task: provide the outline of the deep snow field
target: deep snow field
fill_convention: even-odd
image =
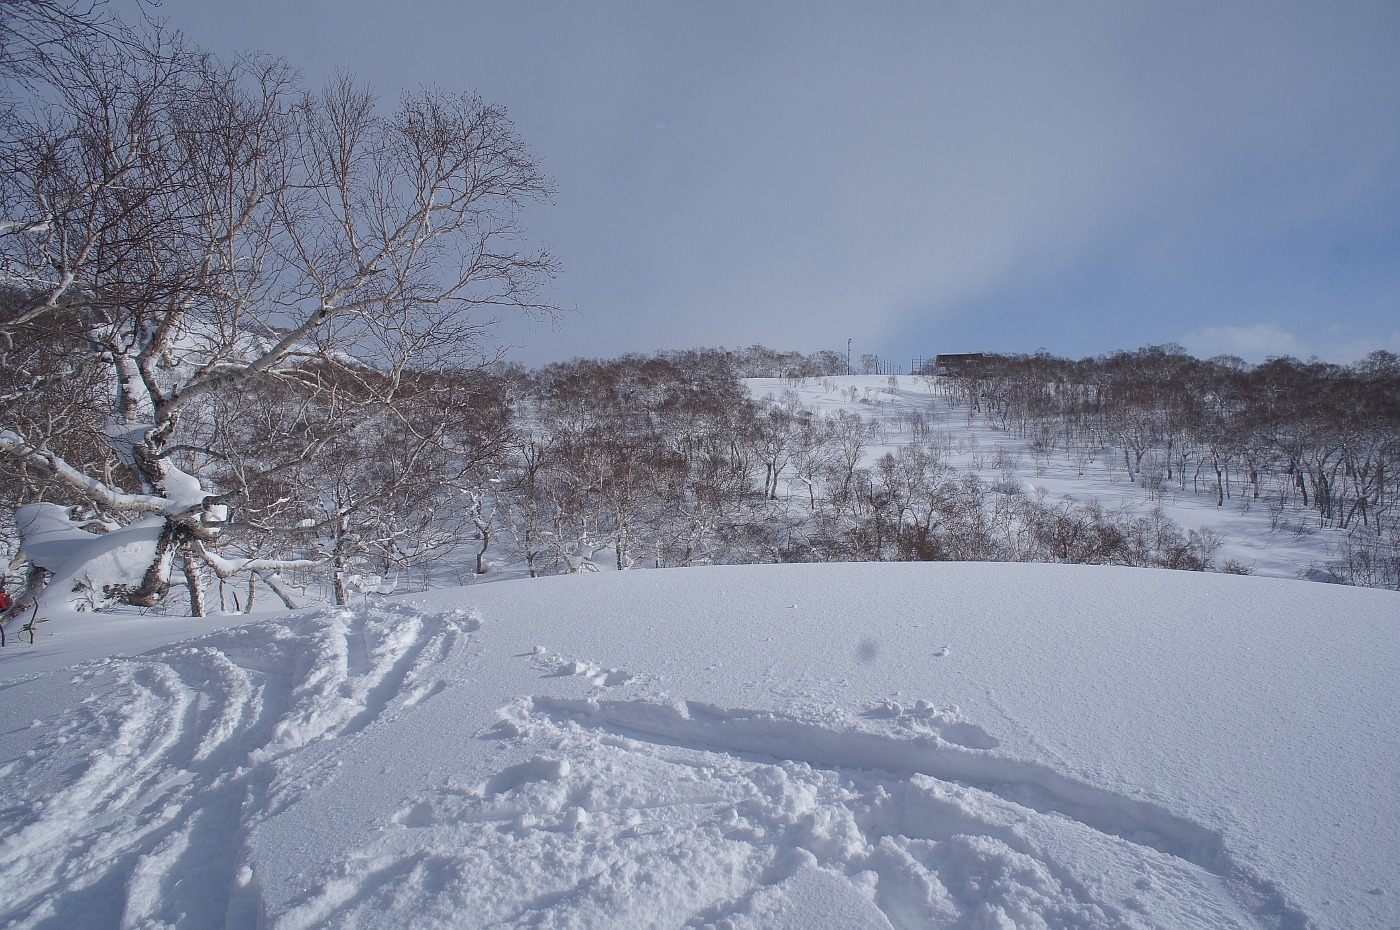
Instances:
[[[1400,698],[1400,594],[1290,580],[1066,565],[910,563],[726,567],[565,576],[437,591],[255,619],[179,641],[238,619],[55,618],[35,643],[1,650],[0,926],[59,928],[567,927],[866,928],[1389,928],[1400,925]]]

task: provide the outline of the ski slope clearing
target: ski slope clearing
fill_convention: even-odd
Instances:
[[[948,461],[958,472],[976,474],[994,488],[1034,497],[1042,493],[1051,501],[1096,501],[1107,511],[1125,510],[1140,515],[1158,511],[1187,530],[1208,532],[1222,544],[1214,562],[1218,566],[1229,558],[1261,577],[1329,579],[1325,567],[1345,534],[1334,527],[1319,527],[1316,515],[1294,501],[1286,507],[1236,487],[1223,506],[1218,506],[1212,488],[1189,481],[1182,487],[1167,481],[1151,492],[1128,477],[1122,466],[1122,449],[1106,446],[1074,456],[1060,450],[1037,457],[1028,442],[994,426],[980,415],[970,415],[967,406],[944,395],[933,380],[908,376],[896,377],[898,388],[890,388],[888,377],[851,375],[792,383],[779,379],[749,379],[745,382],[753,397],[780,400],[786,395],[811,414],[829,416],[841,411],[860,416],[875,427],[875,438],[861,463],[868,468],[883,454],[915,441],[911,419],[919,416],[943,446]],[[783,480],[788,496],[799,501],[808,493],[788,470]],[[1271,475],[1268,481],[1291,480],[1290,476]]]
[[[1284,580],[1085,566],[949,563],[729,567],[570,576],[478,586],[265,618],[133,654],[106,655],[129,621],[72,617],[0,658],[8,724],[0,738],[7,801],[0,811],[0,926],[43,928],[614,927],[959,927],[1360,928],[1400,924],[1400,834],[1398,830],[1400,602],[1395,593]]]

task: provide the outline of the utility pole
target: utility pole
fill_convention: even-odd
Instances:
[[[852,364],[852,350],[853,338],[848,338],[848,344],[847,361],[848,371],[853,371]]]

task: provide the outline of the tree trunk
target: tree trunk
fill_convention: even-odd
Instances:
[[[181,554],[184,573],[189,593],[191,615],[197,617],[204,617],[206,613],[205,595],[202,578],[199,574],[197,560],[191,543],[187,542],[181,548]]]
[[[345,582],[346,564],[343,553],[338,547],[333,559],[333,598],[336,606],[346,606],[348,602],[347,591]]]
[[[490,534],[487,529],[481,528],[481,544],[476,554],[475,565],[475,574],[481,575],[486,573],[484,558],[490,543]]]
[[[11,609],[0,615],[0,626],[3,626],[36,603],[52,575],[50,571],[30,562],[25,582],[25,588],[16,599]]]
[[[171,587],[169,580],[175,557],[185,546],[187,535],[182,529],[178,521],[168,517],[164,523],[151,564],[147,569],[139,587],[128,594],[126,600],[135,606],[152,607],[159,603]]]

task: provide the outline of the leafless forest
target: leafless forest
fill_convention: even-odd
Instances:
[[[1218,541],[1164,517],[1027,494],[1005,449],[1001,482],[953,466],[948,426],[913,411],[895,423],[855,412],[813,413],[794,394],[755,399],[742,379],[777,376],[794,385],[852,374],[845,354],[703,349],[520,369],[491,352],[490,327],[500,313],[554,314],[539,291],[556,269],[551,256],[526,244],[517,219],[524,204],[549,197],[552,188],[502,110],[474,97],[422,91],[388,107],[350,76],[308,91],[284,63],[256,55],[225,63],[176,38],[58,16],[60,5],[5,6],[6,133],[0,145],[0,398],[0,540],[25,582],[17,613],[42,593],[53,569],[26,557],[16,507],[56,504],[74,529],[102,536],[153,519],[161,527],[139,578],[82,593],[90,605],[247,610],[269,595],[291,605],[314,583],[338,602],[390,578],[461,579],[512,566],[531,576],[599,568],[822,560],[1038,560],[1248,572],[1217,553]],[[1327,571],[1349,583],[1399,588],[1400,362],[1380,350],[1352,367],[1282,358],[1254,366],[1158,347],[1088,359],[989,355],[921,381],[972,421],[985,421],[1022,443],[1035,463],[1109,457],[1149,498],[1168,489],[1295,514],[1342,532]],[[883,374],[888,364],[865,356],[862,370]]]

